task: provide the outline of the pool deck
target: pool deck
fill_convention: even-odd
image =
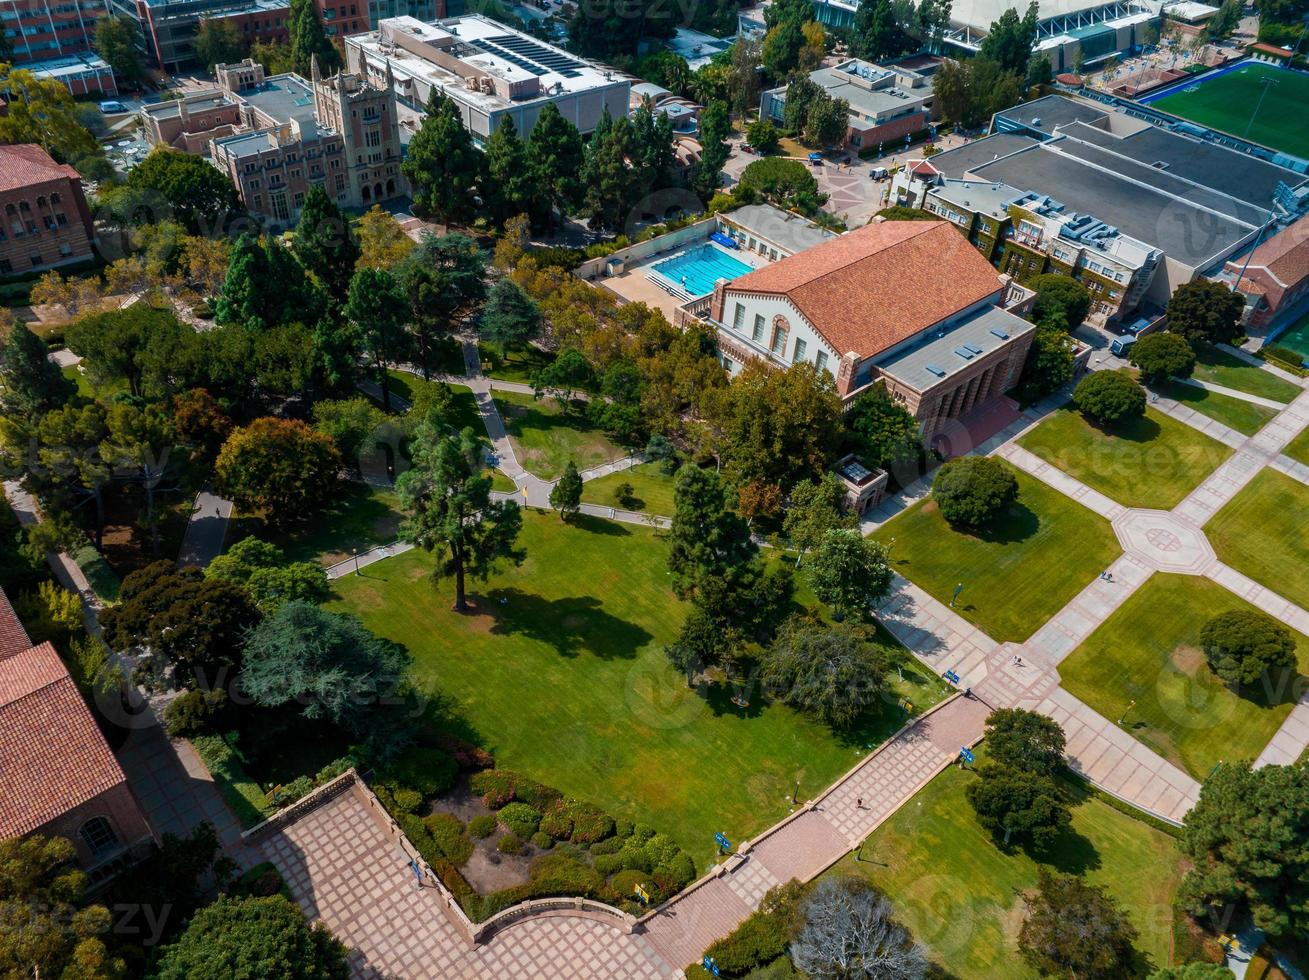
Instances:
[[[676,310],[686,302],[670,294],[648,277],[648,271],[657,263],[678,255],[663,253],[639,264],[629,265],[621,275],[610,277],[602,277],[593,282],[597,287],[610,289],[625,302],[644,302],[648,307],[661,310],[671,322],[674,318]],[[769,260],[759,254],[743,250],[729,253],[725,252],[755,270],[769,264]],[[697,247],[697,243],[688,245],[687,249]]]

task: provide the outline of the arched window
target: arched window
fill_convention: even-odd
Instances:
[[[375,186],[374,190],[374,194],[375,198],[379,201],[383,199],[383,186],[379,181]]]
[[[789,322],[784,315],[776,315],[773,321],[773,334],[770,349],[775,353],[780,355],[784,353],[789,332]]]
[[[395,193],[395,182],[394,178],[389,178],[386,183],[386,192],[388,196],[393,196]]]
[[[82,839],[95,857],[100,857],[116,849],[119,845],[119,840],[108,820],[102,816],[96,816],[85,823],[79,832]]]
[[[366,184],[361,187],[361,196],[363,201],[370,201],[372,197],[370,187]]]

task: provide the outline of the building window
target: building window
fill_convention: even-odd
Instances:
[[[59,247],[60,256],[67,257],[72,255],[73,250],[71,245],[67,243],[62,243]]]
[[[789,323],[784,316],[779,315],[774,317],[773,326],[772,342],[770,348],[772,352],[780,355],[784,353],[789,331]]]
[[[830,369],[828,367],[828,356],[826,352],[821,350],[816,353],[815,364],[820,371],[828,371],[830,374]]]
[[[42,256],[39,254],[31,254],[29,257],[31,265],[34,269],[40,267],[42,263]]]
[[[97,858],[106,854],[118,847],[119,841],[109,822],[104,817],[98,816],[88,821],[81,829],[79,833],[84,843]]]
[[[733,320],[733,325],[734,329],[739,330],[743,328],[745,310],[741,303],[736,303]]]
[[[765,321],[762,315],[756,314],[754,318],[752,338],[755,342],[762,342],[763,338]]]
[[[805,360],[807,349],[807,344],[804,339],[796,338],[792,361],[797,362]]]

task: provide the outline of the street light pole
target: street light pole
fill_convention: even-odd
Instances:
[[[1249,121],[1242,135],[1243,139],[1248,137],[1249,132],[1252,127],[1264,99],[1269,89],[1280,84],[1279,81],[1271,77],[1264,77],[1260,82],[1262,89],[1261,94],[1252,113]]]
[[[1131,700],[1118,720],[1117,724],[1121,727],[1126,717],[1135,704],[1135,699]]]
[[[357,577],[360,574],[359,569],[359,559],[358,548],[353,548],[352,552],[354,560],[354,573]]]

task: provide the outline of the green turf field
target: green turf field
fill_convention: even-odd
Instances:
[[[1193,92],[1179,91],[1150,102],[1151,106],[1195,122],[1296,156],[1309,158],[1309,128],[1303,124],[1304,105],[1309,104],[1309,74],[1296,73],[1269,65],[1252,63],[1227,74],[1197,82],[1198,88]],[[1260,81],[1266,78],[1276,79],[1277,84],[1268,89],[1251,126],[1251,115],[1264,91]]]

